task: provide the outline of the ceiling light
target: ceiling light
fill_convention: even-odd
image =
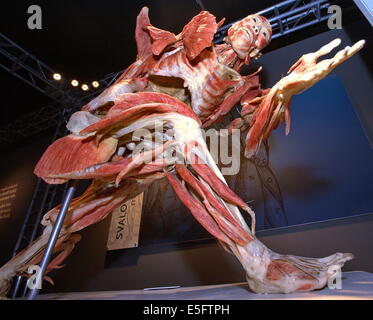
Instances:
[[[77,87],[79,84],[80,83],[76,80],[72,80],[71,83],[72,86]]]
[[[61,78],[61,74],[57,73],[54,73],[53,76],[54,79],[59,81],[60,79],[61,81],[62,76]]]
[[[100,85],[98,81],[93,81],[92,84],[94,88],[98,88]]]
[[[83,84],[81,88],[82,88],[83,91],[87,91],[89,88],[90,87],[86,84]]]

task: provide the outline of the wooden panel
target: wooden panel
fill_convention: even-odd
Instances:
[[[108,237],[107,248],[109,250],[113,250],[137,247],[138,245],[139,234],[141,218],[143,201],[143,192],[134,198],[124,203],[112,212],[110,228]]]

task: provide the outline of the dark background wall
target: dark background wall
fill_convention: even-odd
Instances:
[[[18,234],[20,230],[30,202],[35,185],[37,179],[33,173],[34,166],[51,140],[51,138],[46,137],[32,142],[30,144],[2,153],[0,161],[0,186],[4,187],[16,184],[18,185],[18,189],[16,193],[16,197],[12,200],[11,215],[9,218],[0,220],[0,265],[4,264],[9,259],[18,237]]]

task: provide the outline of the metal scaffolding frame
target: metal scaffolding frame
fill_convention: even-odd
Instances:
[[[83,101],[86,102],[87,102],[99,94],[105,89],[114,83],[119,77],[123,72],[125,69],[122,70],[117,72],[113,72],[105,76],[99,81],[100,85],[100,87],[94,91],[87,94],[83,97]]]
[[[35,185],[31,200],[22,225],[16,244],[12,253],[12,257],[32,243],[42,232],[43,228],[40,223],[44,214],[61,202],[68,188],[68,184],[62,184],[53,185],[45,183],[41,178],[38,178]],[[59,113],[59,119],[55,119],[57,123],[56,130],[51,142],[51,143],[57,139],[66,135],[68,131],[65,126],[65,122],[69,117],[72,111],[66,109]],[[11,298],[16,298],[17,296],[24,297],[26,296],[28,292],[27,279],[17,276],[12,285]]]
[[[65,105],[71,104],[76,102],[77,97],[74,97],[71,90],[61,82],[54,81],[52,77],[56,72],[44,63],[15,43],[7,37],[0,33],[0,57],[3,57],[0,61],[0,67],[11,74],[25,82],[40,92],[51,98],[55,101]]]
[[[64,108],[60,103],[54,102],[41,108],[37,109],[31,113],[26,114],[20,117],[14,121],[4,126],[0,127],[0,145],[5,146],[10,145],[18,141],[31,137],[40,132],[44,132],[46,130],[59,125],[60,120],[59,116],[64,109]]]
[[[116,81],[123,70],[109,74],[99,81],[101,86],[96,90],[88,92],[78,91],[66,86],[63,82],[57,83],[50,78],[56,72],[5,36],[0,33],[0,54],[5,60],[0,58],[0,67],[25,82],[54,100],[54,102],[29,114],[25,115],[14,122],[0,128],[0,145],[8,145],[27,137],[54,127],[56,128],[53,140],[68,134],[64,124],[71,114],[85,103]],[[272,25],[273,29],[273,38],[277,38],[328,19],[331,15],[327,14],[327,6],[338,1],[316,0],[287,0],[257,13],[267,17]],[[41,233],[40,221],[43,214],[60,202],[67,188],[67,184],[61,185],[48,185],[38,178],[30,204],[15,247],[13,252],[13,256],[33,241]],[[12,289],[12,297],[20,296],[24,297],[27,292],[26,282],[18,276]],[[223,41],[226,31],[234,22],[220,28],[214,38],[215,44]]]
[[[0,146],[8,146],[23,139],[31,137],[36,134],[58,126],[61,120],[60,114],[65,110],[69,110],[72,112],[80,108],[92,98],[100,93],[114,82],[122,72],[122,71],[109,74],[100,80],[100,87],[97,89],[87,94],[82,94],[80,98],[75,98],[73,103],[68,102],[71,100],[62,100],[58,102],[53,102],[33,111],[21,116],[13,122],[0,127]]]
[[[288,34],[321,22],[326,20],[332,16],[332,14],[328,14],[327,9],[329,6],[338,2],[338,0],[287,0],[256,13],[263,16],[268,19],[272,26],[272,40]],[[227,31],[236,21],[225,25],[218,30],[214,37],[214,42],[221,43],[226,35]]]

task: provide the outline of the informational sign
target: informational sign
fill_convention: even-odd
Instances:
[[[12,185],[0,188],[0,220],[2,220],[7,219],[11,217],[12,205],[15,199],[18,187],[18,184],[14,184]]]
[[[124,203],[113,211],[111,221],[110,228],[107,245],[107,250],[114,250],[137,247],[138,245],[140,226],[143,202],[143,192],[136,197]]]

